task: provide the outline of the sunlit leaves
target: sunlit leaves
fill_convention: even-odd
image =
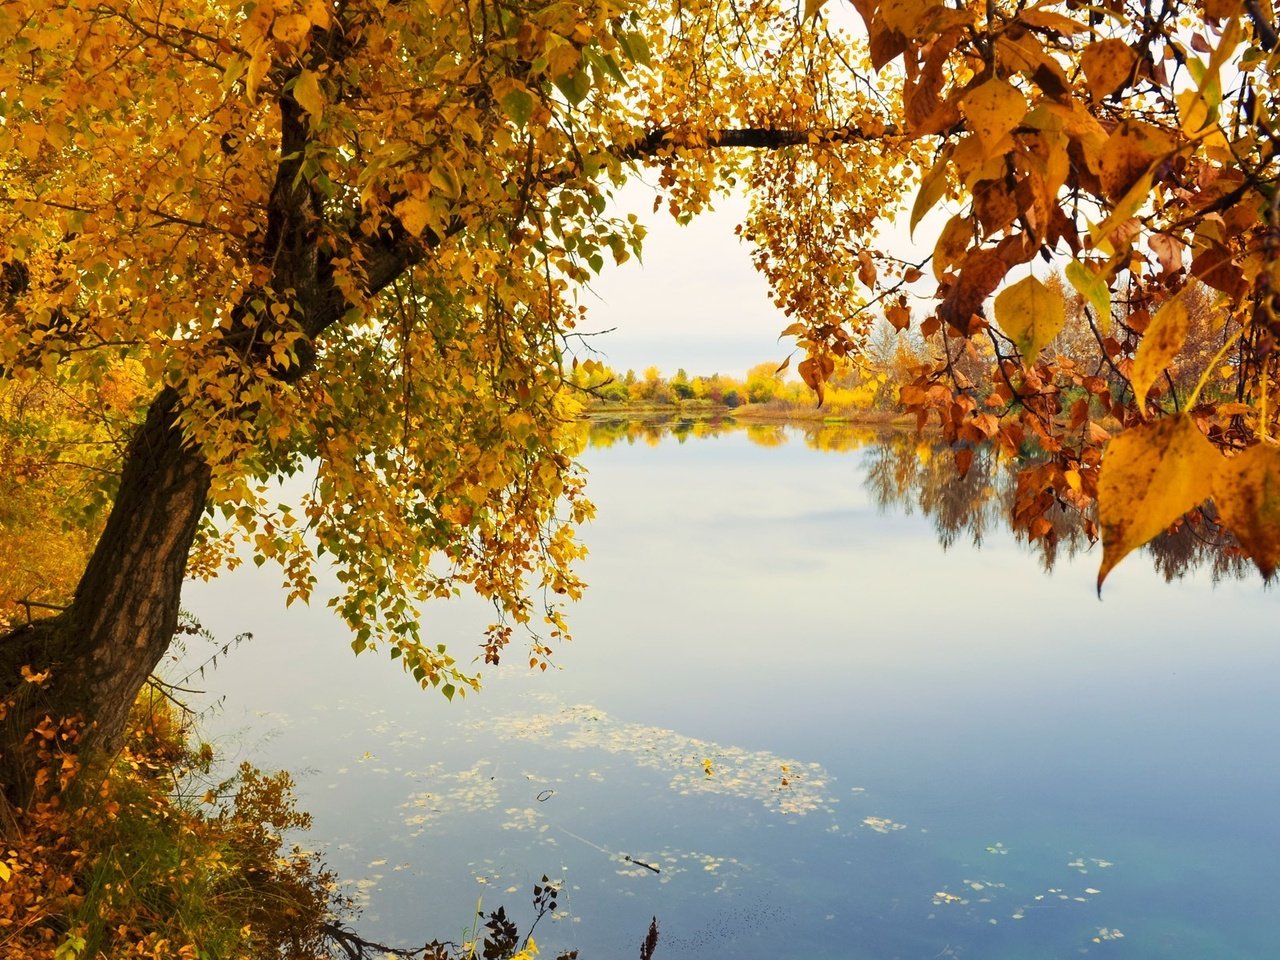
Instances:
[[[1104,278],[1088,266],[1073,258],[1064,268],[1064,276],[1093,309],[1096,320],[1104,332],[1109,332],[1111,324],[1111,294],[1110,289]]]
[[[1098,587],[1124,556],[1165,530],[1173,522],[1208,499],[1213,494],[1213,480],[1222,459],[1189,415],[1181,414],[1131,428],[1114,438],[1107,448],[1098,484],[1099,512],[1104,552],[1098,576]]]
[[[318,75],[314,71],[303,69],[299,74],[294,84],[293,95],[298,104],[311,114],[314,122],[318,122],[323,115],[325,100],[320,87]]]

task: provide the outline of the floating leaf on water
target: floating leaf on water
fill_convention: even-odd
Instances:
[[[876,817],[867,817],[861,822],[878,833],[887,834],[894,831],[905,829],[906,825],[894,822],[886,818]]]

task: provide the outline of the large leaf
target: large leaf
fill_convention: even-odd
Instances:
[[[295,101],[312,116],[313,122],[319,122],[322,116],[325,104],[324,95],[320,87],[318,73],[305,69],[298,74],[292,91]]]
[[[982,144],[988,155],[992,153],[998,142],[1021,123],[1027,112],[1027,103],[1022,93],[1005,80],[992,77],[966,94],[961,102],[961,106],[970,128]]]
[[[1026,364],[1034,363],[1041,350],[1060,333],[1065,323],[1065,304],[1061,292],[1047,287],[1032,275],[1006,288],[996,297],[994,303],[995,318],[1002,331],[1014,341]]]
[[[1177,296],[1166,302],[1157,312],[1145,332],[1136,352],[1130,378],[1139,410],[1145,414],[1146,398],[1151,386],[1183,347],[1190,328],[1190,318],[1182,296]]]
[[[1119,39],[1105,39],[1087,45],[1081,55],[1081,63],[1091,95],[1096,102],[1130,81],[1138,57],[1127,43]]]
[[[1265,578],[1270,579],[1280,563],[1280,448],[1269,444],[1257,444],[1239,455],[1223,461],[1214,475],[1212,485],[1213,496],[1220,517],[1259,568]]]
[[[1110,441],[1103,459],[1098,484],[1098,503],[1104,552],[1097,583],[1099,591],[1106,576],[1125,555],[1167,529],[1171,523],[1209,498],[1221,457],[1186,413],[1128,429]]]

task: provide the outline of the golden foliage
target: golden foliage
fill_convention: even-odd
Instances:
[[[307,828],[310,818],[295,811],[286,774],[265,775],[245,763],[231,781],[205,789],[213,757],[207,744],[193,749],[186,741],[188,733],[166,701],[149,691],[135,708],[127,745],[118,756],[81,767],[74,752],[78,733],[75,723],[44,723],[32,734],[41,743],[42,787],[37,803],[19,812],[0,845],[0,954],[32,960],[73,960],[77,957],[134,957],[143,960],[194,960],[201,957],[280,958],[306,959],[328,957],[320,926],[340,905],[331,893],[332,878],[317,868],[310,857],[283,844],[282,831]]]
[[[940,306],[917,325],[927,340],[940,333],[946,341],[902,394],[922,421],[936,414],[950,441],[986,435],[1015,457],[1031,442],[1054,462],[1053,475],[1030,470],[1014,515],[1033,535],[1054,536],[1043,511],[1060,503],[1087,509],[1098,496],[1106,573],[1118,559],[1212,497],[1243,548],[1269,577],[1280,552],[1280,527],[1262,485],[1272,451],[1277,423],[1280,212],[1273,200],[1280,183],[1274,127],[1280,42],[1272,12],[1256,5],[1114,2],[1099,8],[1070,3],[855,3],[881,83],[901,91],[905,134],[925,156],[910,225],[917,232],[925,212],[948,200],[953,214],[937,239],[932,262]],[[1082,300],[1073,307],[1034,277],[1012,278],[1013,269],[1040,259],[1059,266]],[[1077,339],[1071,355],[1044,353],[1062,328],[1063,307],[1082,313],[1094,345]],[[1210,288],[1218,323],[1207,329],[1199,321],[1201,286]],[[898,292],[906,272],[898,271],[874,289],[882,298]],[[983,371],[973,371],[974,344],[982,342],[994,355]],[[842,338],[829,330],[810,351],[841,348]],[[831,2],[805,8],[820,21]],[[1236,468],[1223,466],[1247,452],[1250,458]],[[905,317],[896,311],[888,319],[899,329]]]

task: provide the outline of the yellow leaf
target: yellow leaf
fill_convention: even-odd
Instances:
[[[305,41],[311,28],[311,21],[306,15],[298,13],[293,13],[276,17],[272,24],[271,32],[273,37],[279,41],[289,46],[299,48],[305,46]]]
[[[246,91],[250,102],[255,101],[258,87],[270,68],[272,60],[270,50],[270,44],[264,39],[258,39],[249,49],[250,57],[248,66],[245,76]]]
[[[1087,85],[1095,102],[1118,89],[1130,79],[1138,57],[1126,42],[1113,38],[1090,43],[1081,53],[1081,65],[1085,74]]]
[[[989,153],[997,143],[1021,123],[1027,112],[1027,103],[1021,92],[1006,81],[992,77],[965,95],[960,105],[971,129]]]
[[[1145,203],[1151,191],[1153,183],[1152,172],[1147,172],[1140,177],[1119,202],[1103,222],[1091,228],[1090,234],[1091,242],[1103,254],[1110,256],[1116,252],[1116,247],[1111,239],[1119,227],[1135,215]]]
[[[302,5],[304,13],[311,23],[323,30],[328,29],[331,22],[330,14],[327,3],[323,0],[304,0]]]
[[[1065,324],[1065,303],[1060,292],[1047,287],[1032,275],[1008,287],[994,299],[995,319],[1002,331],[1014,341],[1026,364],[1033,364],[1041,350],[1059,334]]]
[[[1220,517],[1269,581],[1280,562],[1280,447],[1259,443],[1239,455],[1222,461],[1213,478],[1212,493]]]
[[[293,88],[293,95],[296,102],[312,116],[314,122],[318,122],[322,117],[325,101],[324,96],[320,88],[318,75],[313,71],[304,69],[299,73]]]
[[[815,17],[820,10],[825,5],[826,0],[805,0],[804,16],[806,20]]]
[[[912,209],[909,229],[912,235],[919,222],[945,193],[948,181],[947,171],[949,159],[949,151],[944,151],[942,155],[921,181],[920,190]]]
[[[1179,352],[1184,344],[1190,328],[1190,318],[1182,297],[1177,296],[1165,303],[1157,312],[1147,328],[1136,352],[1131,372],[1130,379],[1139,411],[1146,415],[1145,403],[1150,387]]]
[[[1171,523],[1209,498],[1221,458],[1187,413],[1125,430],[1110,442],[1104,456],[1098,483],[1098,505],[1104,551],[1097,582],[1099,591],[1106,576],[1125,555],[1167,529]]]
[[[420,237],[430,218],[430,210],[429,205],[426,201],[413,197],[409,197],[397,203],[394,208],[394,212],[408,232],[415,237]]]
[[[11,879],[12,874],[11,869],[6,861],[0,859],[0,882],[6,882]]]

